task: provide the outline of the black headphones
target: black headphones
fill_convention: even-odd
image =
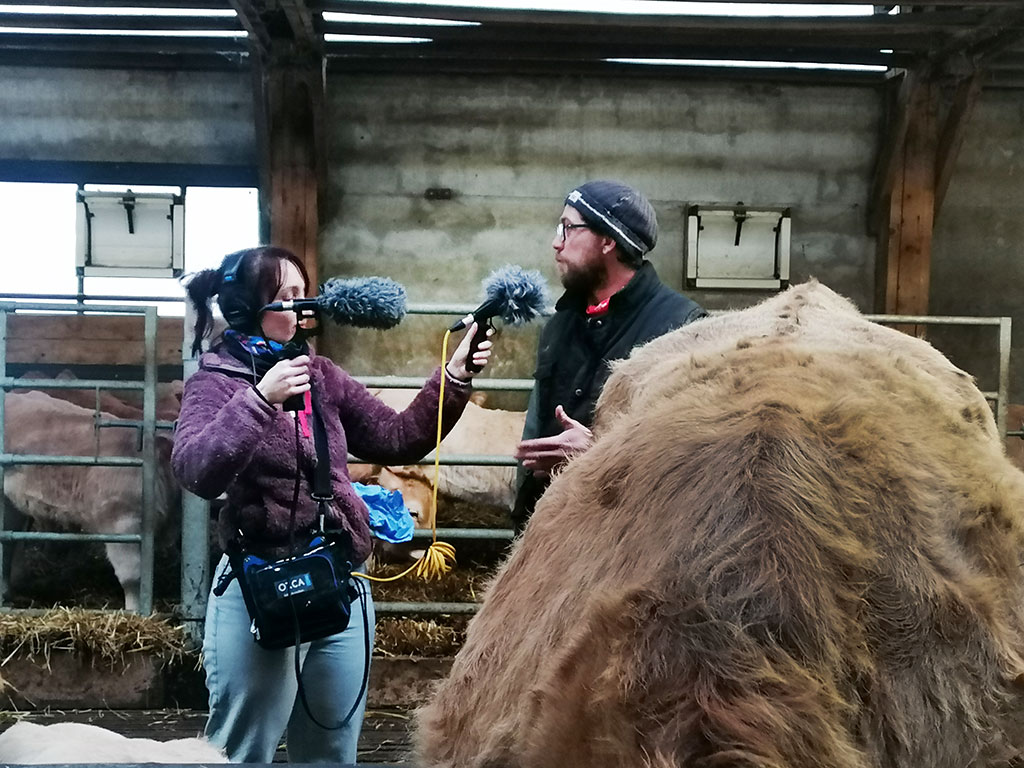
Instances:
[[[252,333],[255,329],[258,314],[257,309],[251,303],[247,292],[242,284],[241,266],[248,250],[241,250],[226,256],[221,266],[221,286],[218,292],[218,303],[225,320],[231,328],[246,333]]]

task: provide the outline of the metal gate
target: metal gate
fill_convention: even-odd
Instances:
[[[0,302],[0,383],[4,394],[15,388],[48,389],[88,389],[105,390],[134,390],[143,392],[143,419],[136,422],[102,420],[97,403],[95,429],[132,426],[141,430],[142,448],[140,457],[114,457],[37,454],[11,454],[6,450],[5,419],[5,397],[0,398],[0,542],[51,540],[113,542],[138,544],[140,548],[140,580],[139,613],[150,614],[153,606],[154,502],[156,495],[156,453],[155,449],[157,308],[153,306],[145,307],[135,306]],[[139,534],[101,534],[7,531],[5,523],[7,502],[3,489],[8,466],[30,465],[116,466],[141,467],[142,497],[141,524]],[[144,379],[140,381],[95,379],[91,380],[16,379],[8,376],[8,316],[15,312],[136,315],[144,317]],[[0,547],[0,594],[6,594],[6,582],[2,547]]]

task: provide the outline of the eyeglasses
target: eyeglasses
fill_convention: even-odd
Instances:
[[[591,229],[590,225],[583,223],[579,224],[567,223],[560,221],[556,226],[556,236],[564,244],[569,231],[576,229]]]

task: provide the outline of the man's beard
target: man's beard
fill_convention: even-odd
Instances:
[[[565,272],[560,277],[563,286],[567,292],[578,294],[589,297],[606,282],[607,274],[607,268],[603,262],[597,261],[582,267],[567,267]]]

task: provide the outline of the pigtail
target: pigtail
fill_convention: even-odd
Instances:
[[[207,269],[196,273],[186,276],[184,284],[188,297],[192,302],[196,311],[196,319],[192,351],[194,357],[202,351],[202,340],[210,335],[213,325],[213,315],[210,303],[212,297],[220,292],[222,274],[219,269]]]

